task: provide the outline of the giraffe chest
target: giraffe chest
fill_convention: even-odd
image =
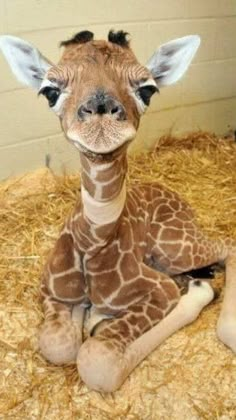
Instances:
[[[145,238],[145,227],[140,225],[138,221],[133,221],[125,217],[121,223],[119,231],[115,239],[112,241],[97,254],[92,258],[85,259],[84,269],[86,281],[88,286],[89,297],[92,303],[103,308],[110,308],[118,309],[123,305],[128,306],[141,292],[141,273],[140,266],[145,256],[147,244]]]

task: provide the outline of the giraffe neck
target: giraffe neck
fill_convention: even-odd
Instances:
[[[80,157],[81,161],[82,171],[81,175],[82,181],[81,195],[82,199],[84,215],[93,223],[97,225],[104,225],[116,222],[121,214],[125,204],[126,196],[125,173],[126,175],[127,164],[126,153],[120,155],[110,162],[100,163],[94,162],[81,153]]]

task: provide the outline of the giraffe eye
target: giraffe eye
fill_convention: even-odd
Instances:
[[[153,94],[158,91],[158,88],[156,86],[152,85],[146,85],[138,88],[137,93],[138,95],[144,103],[144,104],[148,106],[150,104],[150,100]]]
[[[43,94],[47,99],[50,107],[56,106],[55,105],[59,97],[61,92],[60,92],[59,88],[47,86],[43,88],[42,89],[39,93],[39,94]]]

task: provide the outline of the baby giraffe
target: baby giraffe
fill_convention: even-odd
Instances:
[[[196,225],[191,208],[173,192],[167,190],[157,183],[139,185],[126,189],[127,147],[136,135],[141,116],[149,105],[151,96],[163,86],[173,84],[181,78],[189,66],[200,43],[199,37],[195,35],[179,38],[161,46],[154,54],[145,66],[139,64],[129,45],[126,33],[109,31],[108,40],[95,41],[91,32],[84,30],[71,39],[62,43],[64,50],[58,65],[53,65],[36,48],[16,37],[4,36],[0,37],[0,48],[8,61],[13,72],[20,81],[37,89],[38,93],[46,97],[52,110],[57,114],[66,137],[78,150],[81,163],[81,199],[66,222],[45,267],[42,278],[42,293],[45,318],[40,335],[40,349],[45,358],[55,364],[77,362],[80,375],[90,389],[108,392],[117,390],[133,369],[165,339],[180,328],[194,321],[202,310],[213,298],[213,290],[207,281],[189,280],[187,293],[182,296],[174,276],[221,261],[226,263],[226,287],[224,301],[217,328],[218,337],[235,352],[236,348],[236,246],[233,240],[210,241]],[[82,333],[86,309],[90,311],[89,327],[90,336],[82,343]]]

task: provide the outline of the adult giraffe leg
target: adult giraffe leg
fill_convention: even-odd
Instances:
[[[226,241],[226,246],[228,250],[227,255],[225,260],[226,274],[226,279],[225,292],[222,307],[218,321],[217,326],[217,332],[218,336],[223,343],[229,347],[236,353],[236,243],[231,240]]]
[[[179,329],[194,321],[202,310],[213,298],[214,294],[213,290],[208,282],[194,281],[190,281],[188,293],[181,297],[177,305],[174,309],[163,318],[163,314],[154,304],[156,296],[154,290],[150,295],[147,302],[135,305],[128,310],[124,315],[117,319],[113,320],[99,332],[97,336],[89,338],[80,348],[77,359],[79,372],[81,377],[89,388],[105,392],[112,392],[118,389],[135,367],[169,336]]]

